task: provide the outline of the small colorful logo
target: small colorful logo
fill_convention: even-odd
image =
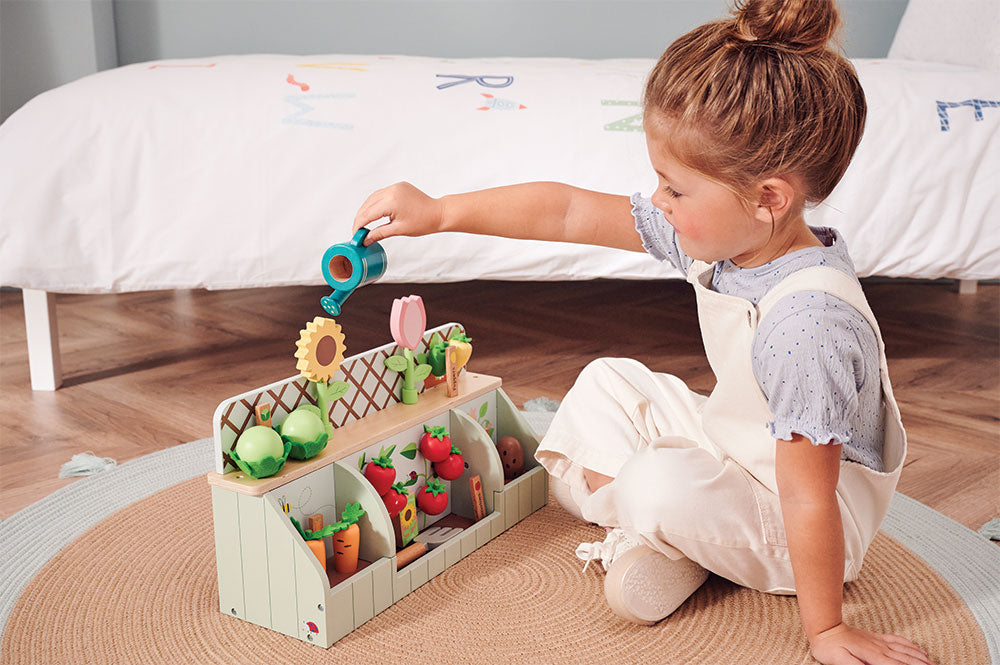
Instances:
[[[311,633],[318,633],[319,631],[317,624],[308,620],[303,626]]]
[[[483,97],[487,98],[486,105],[478,108],[477,110],[482,110],[486,111],[491,110],[519,110],[524,109],[527,107],[507,99],[497,98],[490,94],[486,93],[481,93]]]

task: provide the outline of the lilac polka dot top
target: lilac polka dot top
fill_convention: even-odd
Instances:
[[[881,403],[882,396],[878,343],[874,330],[862,314],[844,300],[821,291],[800,291],[780,299],[758,327],[753,344],[753,370],[774,418],[768,425],[775,439],[791,440],[793,432],[805,436],[814,444],[842,443],[841,458],[860,463],[877,471],[883,471],[882,456],[885,427]],[[717,292],[743,298],[756,305],[766,293],[790,273],[811,266],[826,265],[858,279],[845,242],[835,228],[809,227],[824,246],[796,250],[758,267],[743,269],[727,259],[716,263],[711,287]],[[656,259],[669,262],[686,274],[693,260],[679,248],[673,228],[649,199],[636,192],[631,198],[636,226],[645,249]]]

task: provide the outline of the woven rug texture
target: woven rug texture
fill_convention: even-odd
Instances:
[[[33,571],[31,557],[4,556],[0,577],[4,626],[0,655],[1,663],[110,663],[133,662],[192,663],[384,663],[410,661],[515,665],[556,661],[568,663],[811,663],[795,597],[772,596],[740,587],[715,575],[669,618],[650,628],[630,624],[611,614],[603,597],[603,568],[592,565],[585,574],[573,552],[581,541],[603,540],[604,530],[575,520],[549,496],[549,504],[445,571],[326,650],[240,620],[219,612],[210,494],[204,474],[211,466],[208,440],[177,447],[198,474],[178,482],[172,476],[156,478],[169,486],[133,503],[126,496],[144,490],[120,486],[110,515],[82,532]],[[956,523],[899,494],[884,527],[869,550],[860,579],[845,587],[844,621],[869,630],[901,634],[919,644],[938,663],[974,664],[994,662],[1000,600],[1000,556],[993,545],[967,528],[950,535],[940,530]],[[44,505],[45,513],[18,514],[0,525],[0,540],[27,533],[23,520],[54,514]],[[979,553],[971,540],[940,555],[941,540],[973,534],[986,548]],[[944,556],[960,571],[935,570],[926,559]],[[175,460],[162,451],[144,471]],[[126,464],[100,475],[139,473]],[[36,548],[47,539],[36,521]],[[914,520],[929,533],[922,544]],[[945,521],[928,525],[928,512]],[[71,484],[99,483],[96,476]],[[548,422],[531,423],[542,432]]]

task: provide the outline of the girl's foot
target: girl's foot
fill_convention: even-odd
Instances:
[[[632,622],[650,625],[667,617],[704,583],[708,576],[707,570],[680,554],[674,560],[628,536],[620,527],[609,530],[603,543],[583,543],[577,548],[576,555],[587,562],[584,571],[592,560],[599,559],[607,572],[604,585],[606,598],[613,612]]]

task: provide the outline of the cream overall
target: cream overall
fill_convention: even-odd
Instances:
[[[718,382],[709,397],[696,394],[674,375],[653,372],[635,360],[605,357],[586,366],[565,398],[535,456],[551,475],[586,495],[579,506],[585,519],[603,525],[620,527],[671,558],[688,557],[705,568],[741,585],[769,593],[788,594],[796,592],[775,478],[775,440],[766,425],[773,417],[752,369],[752,344],[757,327],[781,297],[803,290],[821,290],[845,300],[868,319],[878,338],[885,430],[883,458],[885,472],[877,472],[855,462],[841,460],[837,491],[845,542],[845,582],[857,579],[865,553],[887,512],[905,457],[906,439],[888,375],[883,341],[877,324],[857,281],[837,270],[820,265],[794,272],[768,292],[757,306],[747,300],[710,290],[713,266],[696,260],[687,275],[696,292],[699,320],[707,357]],[[615,480],[590,494],[583,476],[584,467],[611,477]]]

